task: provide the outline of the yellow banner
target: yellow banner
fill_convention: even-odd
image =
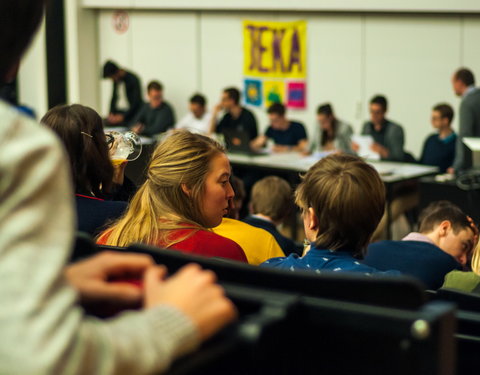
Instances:
[[[243,21],[244,51],[244,75],[252,77],[273,78],[306,78],[306,21],[288,22],[272,22],[250,21]]]

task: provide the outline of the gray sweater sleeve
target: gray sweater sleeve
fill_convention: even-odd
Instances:
[[[0,374],[150,374],[166,369],[175,357],[191,350],[198,345],[197,334],[191,321],[173,307],[162,306],[141,312],[132,312],[108,321],[102,321],[86,317],[76,303],[77,294],[63,279],[62,272],[72,244],[74,224],[73,197],[67,165],[67,157],[54,136],[47,130],[24,118],[0,103],[0,271],[2,281],[0,288],[0,298],[2,305],[0,312]]]
[[[459,131],[456,142],[455,157],[453,164],[453,168],[457,171],[464,169],[466,165],[465,157],[465,153],[463,141],[463,137],[469,137],[474,136],[474,132],[475,118],[473,111],[470,107],[468,102],[465,97],[461,103],[460,107],[459,116]]]
[[[405,158],[404,149],[404,132],[402,127],[394,123],[394,126],[390,126],[389,130],[386,134],[385,139],[385,147],[387,147],[389,151],[389,155],[385,160],[402,162]]]

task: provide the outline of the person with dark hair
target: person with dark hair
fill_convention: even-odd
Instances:
[[[365,274],[382,273],[376,269],[361,263],[360,259],[369,242],[371,237],[383,214],[385,203],[385,185],[374,168],[356,156],[344,154],[333,154],[322,159],[312,166],[304,176],[295,193],[295,201],[302,211],[306,240],[311,244],[303,258],[294,253],[285,258],[272,258],[262,265],[294,271],[307,270],[319,273],[323,271],[344,272],[357,272]],[[398,275],[398,271],[390,271],[389,274]]]
[[[453,89],[456,95],[462,98],[459,111],[459,130],[457,139],[455,159],[451,167],[447,172],[453,173],[470,168],[472,165],[472,159],[467,157],[468,153],[465,149],[466,147],[463,143],[463,137],[480,137],[480,90],[475,87],[475,79],[473,74],[469,69],[461,68],[456,71],[452,78],[452,83]]]
[[[223,133],[225,136],[225,132],[234,131],[245,133],[247,134],[249,141],[254,139],[258,136],[257,122],[253,113],[246,108],[241,106],[240,101],[240,91],[236,88],[230,87],[223,90],[223,91],[220,103],[215,106],[212,115],[210,130],[210,133]],[[217,124],[217,118],[222,109],[225,113],[221,119]],[[233,144],[234,143],[239,141],[235,139],[232,139]]]
[[[421,164],[437,166],[441,173],[445,173],[447,170],[453,163],[455,157],[456,141],[457,135],[450,126],[454,116],[453,108],[447,104],[443,103],[434,106],[432,110],[431,121],[432,126],[437,132],[429,136],[425,141],[420,160]]]
[[[402,162],[405,158],[404,147],[404,132],[402,127],[386,118],[388,107],[387,99],[384,96],[378,95],[371,99],[370,104],[370,113],[371,119],[364,124],[361,135],[371,135],[374,141],[371,147],[372,151],[380,155],[381,160],[396,161]],[[358,149],[358,145],[352,143],[352,149],[357,152]]]
[[[107,61],[103,67],[103,73],[102,75],[104,79],[111,79],[113,82],[113,88],[110,106],[110,112],[106,120],[107,125],[117,126],[129,124],[132,119],[142,106],[143,102],[141,91],[141,84],[137,75],[120,67],[112,61]]]
[[[206,110],[206,100],[204,96],[200,94],[195,94],[190,98],[189,103],[189,111],[175,126],[176,129],[186,129],[193,132],[197,132],[203,134],[208,134],[211,121],[211,113]]]
[[[394,268],[406,274],[414,276],[423,282],[428,289],[439,289],[442,285],[446,274],[453,270],[460,269],[466,265],[468,257],[475,245],[475,239],[478,233],[470,218],[458,207],[450,202],[441,201],[430,204],[420,215],[419,232],[412,232],[400,241],[381,241],[370,245],[364,261],[367,265],[383,270]]]
[[[148,103],[144,103],[140,110],[134,117],[129,124],[131,130],[138,134],[151,137],[165,132],[174,126],[175,122],[175,116],[174,111],[170,104],[164,100],[163,91],[163,85],[157,81],[150,81],[147,87]]]
[[[280,103],[273,103],[267,110],[270,123],[264,134],[259,136],[251,142],[252,149],[256,150],[260,149],[266,145],[268,139],[272,139],[274,143],[272,150],[274,152],[278,152],[297,151],[301,152],[306,150],[308,142],[304,125],[298,122],[287,119],[286,114],[286,107]]]
[[[0,102],[0,203],[0,273],[3,277],[0,289],[2,308],[0,323],[0,374],[107,374],[114,375],[159,373],[167,369],[173,360],[191,351],[235,317],[235,308],[215,282],[215,275],[192,264],[168,278],[165,267],[155,266],[151,258],[146,255],[106,252],[72,265],[64,266],[71,250],[74,234],[74,220],[71,181],[68,168],[68,158],[61,144],[51,130],[23,116],[3,102]],[[42,19],[45,2],[37,0],[0,1],[0,81],[6,82],[10,79]],[[99,306],[121,306],[126,309],[143,308],[106,320],[102,320],[86,315],[80,303]],[[128,278],[143,279],[142,288],[123,282],[113,282],[113,278]]]
[[[267,176],[254,184],[251,192],[250,207],[251,215],[247,216],[243,221],[248,224],[265,230],[272,234],[284,252],[288,257],[292,252],[302,256],[303,247],[298,245],[292,240],[282,235],[277,227],[283,223],[288,216],[293,210],[293,198],[292,189],[286,180],[276,176]]]
[[[318,106],[317,111],[317,120],[318,124],[315,128],[314,135],[310,143],[310,151],[340,151],[348,153],[352,153],[351,147],[353,131],[351,126],[337,118],[330,103],[326,103]]]
[[[114,168],[109,157],[109,152],[101,118],[93,109],[76,104],[71,106],[65,105],[54,107],[46,113],[41,122],[53,130],[64,144],[68,154],[70,163],[73,183],[75,190],[75,197],[77,217],[77,230],[93,235],[98,234],[106,223],[117,218],[123,213],[127,206],[127,202],[107,200],[113,196],[114,184],[119,186],[124,184],[124,170],[127,162],[115,167],[115,179],[114,175]]]

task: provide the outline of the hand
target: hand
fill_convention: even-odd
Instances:
[[[144,292],[145,290],[144,305],[147,309],[157,305],[164,304],[174,306],[190,318],[197,328],[201,339],[205,339],[211,336],[236,317],[236,310],[232,302],[225,297],[223,289],[215,282],[216,278],[213,272],[201,270],[198,265],[191,264],[184,267],[173,276],[166,280],[166,269],[157,267],[148,269],[144,278]]]
[[[373,143],[370,148],[373,152],[378,153],[382,158],[386,158],[388,155],[388,149],[377,143]]]
[[[135,125],[131,128],[131,131],[137,134],[141,134],[142,133],[144,129],[144,125],[140,123],[139,123]]]
[[[149,256],[141,254],[133,254],[110,252],[107,251],[68,266],[65,271],[65,275],[70,284],[79,292],[82,303],[90,304],[94,304],[98,303],[106,305],[112,303],[123,306],[124,308],[138,306],[142,300],[143,294],[141,289],[131,283],[125,282],[112,282],[112,279],[141,279],[146,269],[153,266],[153,261]]]
[[[113,169],[114,171],[112,180],[114,184],[121,185],[124,183],[125,171],[126,165],[129,163],[126,161],[119,164],[113,164]]]
[[[273,144],[272,151],[278,153],[279,153],[291,151],[291,147],[289,146],[283,145],[279,145],[275,144],[274,146]]]
[[[352,142],[351,143],[351,148],[353,152],[354,150],[355,154],[356,152],[357,154],[360,149],[360,147],[358,143]]]
[[[218,103],[218,104],[214,106],[213,110],[213,114],[215,118],[215,114],[216,115],[223,110],[223,107],[221,103]]]
[[[454,175],[455,173],[455,169],[453,167],[449,167],[446,172],[449,174]]]

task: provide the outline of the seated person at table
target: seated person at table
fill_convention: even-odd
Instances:
[[[450,126],[454,116],[453,108],[447,104],[439,104],[432,108],[431,124],[437,132],[431,135],[426,139],[421,156],[420,163],[427,165],[438,166],[440,170],[440,173],[445,173],[447,170],[453,163],[455,156],[456,143],[457,135]]]
[[[288,255],[295,253],[302,255],[303,251],[303,246],[296,245],[294,241],[282,235],[276,227],[283,223],[288,215],[292,212],[293,204],[293,198],[292,189],[288,183],[282,178],[275,176],[268,176],[257,182],[253,186],[251,194],[250,207],[251,215],[244,219],[244,222],[267,231],[273,235],[285,254]]]
[[[428,289],[437,289],[442,286],[446,274],[453,270],[460,269],[466,264],[468,255],[473,249],[476,230],[467,216],[460,208],[450,202],[440,201],[431,204],[420,214],[419,233],[414,232],[409,234],[401,241],[381,241],[370,245],[363,263],[381,270],[395,268],[402,272],[413,276],[421,280]]]
[[[204,96],[199,94],[195,94],[190,98],[189,105],[189,111],[175,126],[176,129],[186,129],[192,132],[197,132],[201,134],[208,134],[211,121],[211,115],[206,109],[206,100]]]
[[[317,120],[318,124],[315,127],[314,137],[311,139],[310,150],[313,151],[340,151],[348,153],[352,153],[351,145],[352,141],[351,139],[353,132],[352,127],[348,124],[336,118],[331,104],[327,103],[319,106],[317,110]]]
[[[117,66],[114,62],[108,61],[104,64],[103,71],[103,78],[107,78],[113,80],[113,89],[110,107],[110,112],[108,118],[106,119],[107,125],[116,126],[123,126],[129,123],[140,109],[143,103],[141,85],[139,78],[133,73]]]
[[[373,137],[374,142],[370,149],[380,155],[381,160],[396,161],[401,162],[405,160],[404,145],[404,132],[401,126],[389,120],[385,117],[388,107],[387,99],[383,96],[374,96],[370,102],[370,112],[371,120],[365,123],[362,130],[362,135],[369,135]],[[358,145],[353,143],[352,146],[355,152],[358,148]]]
[[[170,104],[163,100],[163,87],[161,83],[157,81],[151,81],[147,86],[148,103],[144,103],[139,112],[135,116],[129,124],[134,132],[138,134],[150,137],[164,132],[173,127],[175,120],[174,112]]]
[[[121,216],[127,206],[127,202],[107,200],[114,197],[113,190],[124,185],[124,170],[127,162],[113,167],[109,156],[109,152],[101,118],[93,109],[76,104],[70,106],[66,105],[54,107],[42,118],[41,122],[49,127],[57,134],[64,145],[68,154],[76,196],[77,229],[92,235],[98,234],[106,223]]]
[[[480,294],[480,243],[477,244],[473,252],[471,263],[471,267],[472,271],[470,272],[459,271],[457,270],[452,271],[446,275],[444,283],[442,287],[447,288],[457,289],[466,292],[471,292],[476,294]]]
[[[284,258],[276,258],[266,261],[263,265],[292,271],[301,270],[309,270],[319,273],[323,271],[346,272],[354,272],[366,274],[382,273],[375,268],[362,264],[359,260],[368,244],[372,234],[383,214],[385,203],[385,186],[374,168],[357,157],[345,154],[335,154],[324,158],[319,161],[309,169],[296,191],[295,197],[296,203],[302,210],[306,238],[310,243],[310,248],[304,257],[299,257],[296,253]],[[390,271],[389,274],[399,274],[398,271]]]
[[[238,89],[231,87],[232,88],[227,88],[223,91],[220,103],[216,105],[213,111],[212,116],[210,132],[224,134],[232,131],[246,133],[249,140],[252,140],[256,138],[258,134],[257,124],[256,119],[253,113],[240,105],[240,92]],[[217,118],[221,110],[225,111],[225,113],[217,125]],[[234,138],[228,142],[235,143],[240,141]]]
[[[274,103],[269,107],[267,111],[270,123],[264,135],[258,137],[252,141],[251,146],[254,149],[259,149],[265,146],[268,139],[272,139],[274,141],[273,152],[299,151],[305,151],[308,143],[307,136],[304,126],[300,122],[291,121],[286,118],[286,109],[284,105],[280,103]]]
[[[228,214],[222,220],[221,224],[213,229],[214,233],[230,239],[236,242],[244,251],[249,264],[257,265],[273,257],[284,256],[284,253],[275,239],[271,234],[263,230],[247,224],[239,220],[240,214],[245,196],[245,191],[243,183],[238,177],[232,175],[231,183],[235,193],[235,197],[231,203]]]
[[[226,258],[246,262],[246,257],[241,247],[231,240],[215,234],[208,229],[218,226],[227,212],[234,193],[229,181],[231,170],[229,161],[221,145],[210,138],[183,130],[176,130],[155,148],[147,173],[147,179],[132,199],[126,214],[100,235],[98,244],[125,247],[134,242],[138,242],[200,255]]]

